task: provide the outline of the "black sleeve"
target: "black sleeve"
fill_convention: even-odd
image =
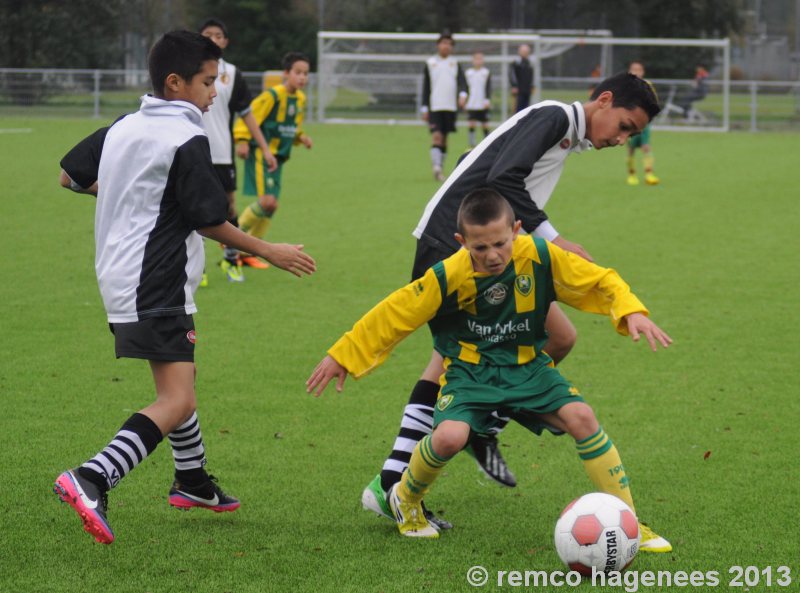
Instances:
[[[563,138],[569,127],[569,119],[565,112],[558,106],[535,109],[517,123],[507,134],[504,144],[496,156],[487,177],[487,183],[507,199],[527,232],[533,232],[548,216],[538,207],[525,187],[525,180],[531,172],[536,162],[551,148]]]
[[[429,70],[427,62],[424,67],[423,81],[422,98],[422,105],[429,108],[430,106],[430,102],[431,84]]]
[[[69,151],[60,161],[60,165],[73,181],[85,189],[91,187],[93,183],[97,181],[100,158],[106,135],[110,127],[103,127],[84,139]]]
[[[509,69],[509,76],[510,86],[515,88],[518,87],[517,66],[516,60],[511,65]]]
[[[457,64],[457,91],[459,94],[468,92],[467,84],[464,72],[460,64]]]
[[[175,194],[183,218],[192,230],[222,224],[227,220],[227,196],[213,167],[207,136],[197,135],[178,148],[173,165],[176,169],[175,174]]]
[[[237,114],[247,110],[250,106],[252,100],[252,96],[245,80],[240,70],[237,68],[235,73],[232,93],[229,102],[229,109]]]

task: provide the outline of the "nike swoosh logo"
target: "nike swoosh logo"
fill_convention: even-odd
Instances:
[[[96,509],[98,505],[98,502],[89,498],[84,491],[77,480],[71,476],[70,477],[83,503],[87,508],[92,509]]]
[[[200,503],[210,506],[215,506],[219,504],[219,498],[217,494],[214,494],[213,498],[209,499],[204,499],[204,498],[192,495],[183,491],[179,491],[181,495],[185,497]]]

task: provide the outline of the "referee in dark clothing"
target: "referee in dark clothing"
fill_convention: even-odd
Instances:
[[[512,64],[509,73],[511,89],[512,95],[516,98],[515,109],[515,113],[527,108],[530,104],[530,100],[533,89],[533,77],[534,73],[532,65],[529,58],[531,50],[530,46],[526,44],[521,44],[518,49],[519,56]]]

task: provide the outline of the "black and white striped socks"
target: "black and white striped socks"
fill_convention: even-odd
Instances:
[[[440,387],[438,383],[420,380],[416,384],[405,407],[400,429],[390,456],[386,459],[381,472],[381,486],[387,493],[393,484],[399,482],[403,472],[408,465],[415,447],[420,440],[432,432],[434,408]]]
[[[206,463],[205,451],[198,419],[195,411],[190,418],[167,436],[172,447],[176,478],[183,483],[194,485],[207,480],[203,467]]]
[[[118,484],[121,479],[153,452],[163,437],[159,428],[151,419],[141,413],[135,413],[126,421],[112,440],[103,450],[82,465],[78,470],[82,476],[96,484],[104,490],[112,488]]]

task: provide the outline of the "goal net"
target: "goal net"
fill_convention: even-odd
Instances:
[[[530,59],[534,67],[534,91],[532,101],[551,99],[567,102],[587,100],[591,89],[599,80],[626,68],[631,60],[641,60],[647,68],[646,77],[655,85],[664,109],[654,124],[657,128],[668,129],[727,131],[729,127],[730,49],[729,40],[616,38],[606,31],[586,31],[579,35],[553,31],[531,34],[454,34],[455,43],[454,54],[464,70],[470,67],[473,53],[481,51],[492,78],[492,99],[490,119],[495,122],[502,121],[514,111],[508,71],[521,43],[529,44],[532,50]],[[320,122],[420,124],[419,112],[422,101],[422,74],[425,60],[435,53],[436,33],[392,33],[323,31],[318,34],[318,63],[316,115]],[[699,83],[695,76],[698,65],[707,73]]]

